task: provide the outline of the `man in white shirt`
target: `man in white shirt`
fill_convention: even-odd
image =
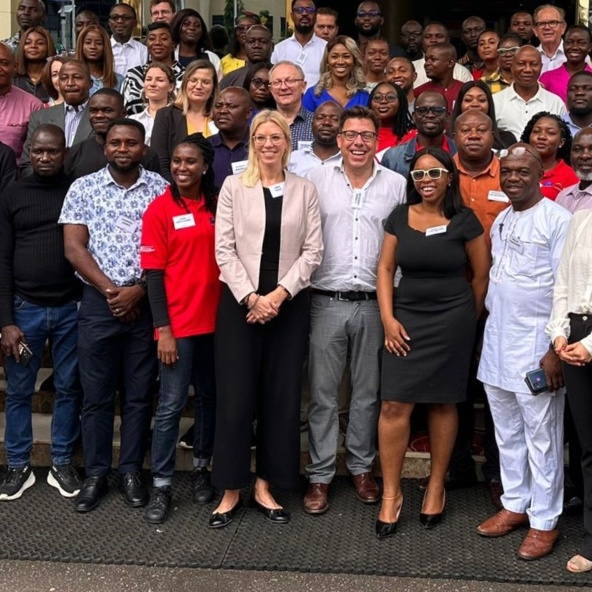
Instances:
[[[325,47],[327,42],[314,34],[314,28],[316,16],[316,4],[314,0],[292,0],[291,7],[291,14],[294,24],[294,35],[276,45],[271,56],[271,61],[274,65],[281,61],[290,61],[301,67],[305,74],[306,90],[316,84],[320,76],[320,67]]]
[[[123,3],[119,3],[114,5],[109,14],[109,26],[112,32],[111,43],[115,66],[115,71],[125,77],[128,71],[132,68],[143,65],[148,61],[148,52],[146,46],[132,38],[133,31],[137,24],[137,16],[134,7],[128,4]]]
[[[538,81],[541,71],[541,55],[537,49],[531,46],[522,46],[516,53],[513,58],[511,70],[514,80],[511,86],[493,95],[496,117],[496,122],[499,129],[512,132],[516,138],[520,138],[527,123],[534,115],[542,111],[546,111],[561,116],[566,112],[565,104],[558,96],[542,88]]]
[[[337,137],[339,130],[340,117],[344,109],[337,103],[333,101],[328,101],[318,106],[314,113],[312,123],[312,134],[314,139],[311,144],[291,153],[290,161],[288,167],[289,171],[298,175],[303,176],[312,169],[321,166],[340,164],[341,160],[341,154],[337,142]]]
[[[405,201],[405,178],[375,163],[379,122],[377,115],[365,107],[355,107],[345,111],[341,117],[338,143],[343,159],[343,163],[312,169],[307,176],[317,185],[322,220],[324,251],[323,263],[312,278],[311,324],[309,358],[310,395],[309,418],[309,440],[311,463],[306,470],[310,481],[304,500],[304,511],[311,514],[321,514],[327,511],[329,487],[335,474],[338,432],[338,388],[346,364],[348,349],[351,353],[351,370],[352,388],[349,423],[345,437],[346,465],[353,478],[357,497],[362,503],[371,504],[379,500],[379,489],[371,474],[376,455],[375,444],[380,403],[379,390],[380,382],[379,357],[383,344],[383,332],[376,296],[377,265],[383,237],[383,224],[396,205]]]
[[[541,55],[542,61],[542,73],[555,69],[562,65],[566,60],[562,37],[566,29],[565,16],[565,11],[561,7],[545,4],[535,9],[534,14],[534,33],[540,42],[540,46],[537,48]]]
[[[529,522],[530,529],[518,552],[518,557],[527,560],[537,559],[550,553],[559,534],[556,525],[563,508],[563,415],[565,394],[559,358],[550,345],[544,331],[552,310],[553,288],[571,213],[541,195],[539,183],[543,173],[542,161],[536,149],[526,143],[512,145],[500,162],[500,186],[512,204],[498,215],[491,230],[493,264],[490,273],[490,282],[485,304],[488,311],[478,375],[484,386],[491,409],[500,456],[501,477],[504,493],[501,498],[503,509],[478,527],[477,532],[483,537],[500,537]],[[546,388],[534,396],[524,382],[528,372],[543,368]]]

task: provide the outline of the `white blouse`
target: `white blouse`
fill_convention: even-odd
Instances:
[[[149,113],[147,108],[141,112],[137,114],[133,114],[129,116],[129,118],[138,121],[144,125],[145,130],[146,134],[145,139],[145,145],[150,146],[151,137],[152,131],[154,124],[154,117]]]
[[[558,336],[568,338],[570,334],[570,328],[569,313],[580,314],[592,314],[592,210],[582,210],[574,213],[568,231],[565,244],[559,264],[557,279],[554,289],[552,314],[551,319],[546,327],[546,332],[553,342]],[[582,345],[592,354],[592,334],[581,340]]]

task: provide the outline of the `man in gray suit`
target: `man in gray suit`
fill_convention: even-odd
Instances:
[[[64,131],[68,148],[90,137],[93,133],[88,116],[88,106],[89,92],[92,84],[89,70],[85,63],[72,59],[63,64],[59,74],[59,86],[61,94],[64,98],[64,103],[33,113],[29,123],[27,136],[23,150],[21,163],[22,175],[28,175],[32,173],[30,158],[30,144],[33,133],[42,124],[55,124]]]

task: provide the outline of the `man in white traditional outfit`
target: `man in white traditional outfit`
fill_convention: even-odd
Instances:
[[[510,199],[511,206],[498,215],[491,229],[493,261],[486,304],[489,314],[486,324],[478,377],[484,384],[492,414],[500,453],[501,478],[504,492],[501,498],[503,509],[477,527],[478,534],[487,537],[502,536],[530,522],[530,529],[518,552],[519,557],[526,560],[538,559],[550,553],[558,536],[556,526],[563,504],[563,416],[565,392],[558,355],[550,347],[544,331],[552,310],[553,287],[571,213],[541,195],[539,184],[543,173],[542,161],[536,149],[526,143],[512,145],[500,162],[500,180],[502,189]],[[534,396],[525,383],[525,374],[540,367],[544,370],[548,390]]]

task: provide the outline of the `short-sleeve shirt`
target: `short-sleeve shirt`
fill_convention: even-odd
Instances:
[[[215,219],[213,214],[207,210],[205,200],[182,199],[184,206],[174,200],[169,187],[164,194],[156,198],[148,207],[143,217],[140,253],[142,269],[163,270],[168,311],[173,335],[177,338],[213,333],[221,291],[220,272],[215,259]]]
[[[574,170],[562,160],[560,158],[557,165],[552,169],[545,171],[540,182],[541,193],[546,197],[554,201],[562,190],[579,182],[579,179]]]

